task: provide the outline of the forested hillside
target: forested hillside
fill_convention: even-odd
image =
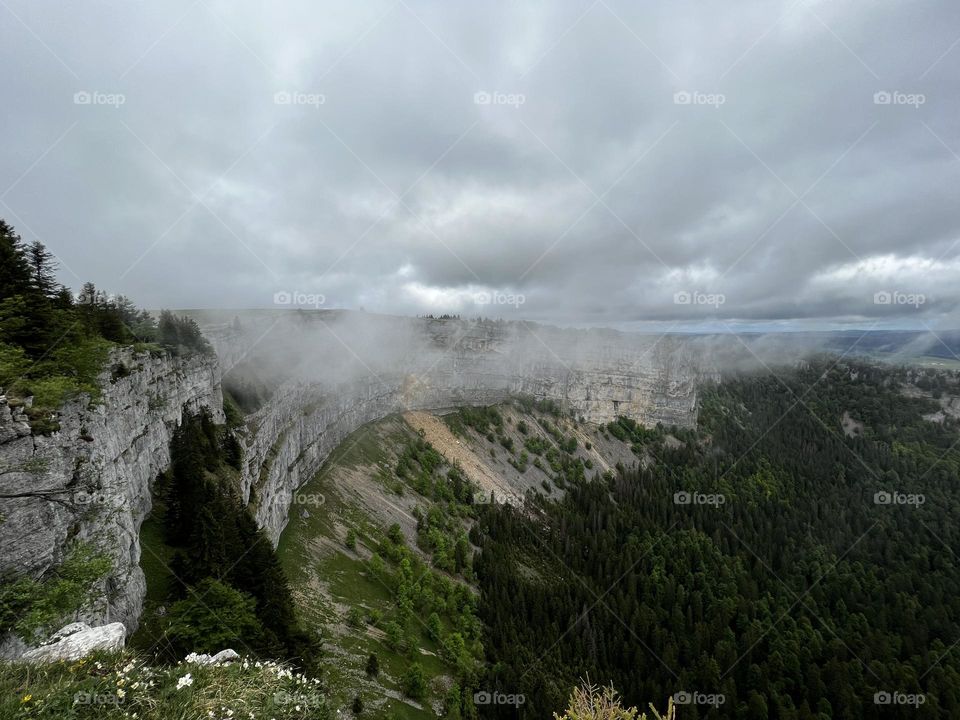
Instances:
[[[482,550],[476,561],[492,687],[526,696],[525,717],[542,717],[561,706],[571,680],[581,676],[613,682],[631,704],[680,693],[679,717],[806,718],[953,717],[960,715],[960,655],[952,651],[960,636],[960,570],[957,566],[960,450],[957,419],[924,420],[941,406],[916,386],[957,394],[957,377],[888,370],[822,359],[790,372],[733,378],[705,392],[697,431],[645,431],[625,420],[601,431],[631,437],[636,451],[652,458],[646,467],[571,485],[563,501],[488,509],[471,534]],[[515,710],[493,707],[507,717]]]

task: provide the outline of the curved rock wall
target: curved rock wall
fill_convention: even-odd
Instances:
[[[66,403],[60,410],[60,430],[48,436],[31,435],[25,416],[0,395],[0,573],[41,575],[60,562],[71,540],[87,541],[109,555],[114,566],[103,587],[102,601],[85,613],[82,619],[96,625],[119,620],[132,630],[136,627],[146,587],[140,563],[139,529],[151,506],[151,487],[158,474],[168,466],[170,434],[180,420],[182,407],[208,406],[222,421],[219,369],[214,358],[196,356],[183,359],[153,356],[126,348],[113,352],[110,365],[122,362],[131,373],[112,382],[109,369],[101,378],[102,398],[92,406],[83,398]]]
[[[391,330],[404,323],[408,330],[392,337],[385,329],[381,345],[383,354],[396,353],[388,362],[379,362],[376,353],[366,357],[360,337],[337,325],[327,345],[343,345],[343,355],[352,358],[355,372],[347,380],[327,382],[323,366],[334,365],[330,357],[290,364],[288,375],[263,408],[247,418],[242,494],[251,504],[257,521],[276,545],[284,528],[294,492],[318,471],[326,457],[345,437],[365,423],[405,410],[432,410],[498,403],[517,393],[557,401],[589,422],[604,423],[624,414],[644,423],[689,425],[696,421],[697,383],[705,373],[691,343],[677,336],[648,337],[607,332],[567,330],[515,323],[390,318]],[[257,366],[256,345],[272,348],[285,347],[288,328],[279,328],[274,319],[241,332],[235,324],[205,325],[204,330],[225,362],[225,370],[237,365]],[[302,318],[293,331],[302,347],[311,347],[310,333],[321,330]],[[391,349],[409,344],[403,351]]]

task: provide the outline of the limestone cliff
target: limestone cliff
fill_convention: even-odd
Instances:
[[[222,404],[217,363],[213,357],[194,356],[186,358],[156,357],[127,348],[113,351],[109,368],[122,364],[130,374],[113,379],[109,369],[101,375],[102,397],[93,405],[84,397],[68,402],[59,411],[60,430],[48,436],[32,435],[24,415],[0,395],[0,573],[40,575],[61,561],[70,540],[88,541],[111,557],[114,568],[104,583],[102,601],[84,613],[83,619],[95,625],[118,620],[131,629],[136,627],[145,591],[144,575],[140,567],[139,528],[151,508],[151,486],[160,471],[168,467],[170,432],[180,420],[182,406],[208,406],[222,420]]]
[[[243,361],[268,364],[277,358],[263,358],[263,352],[283,354],[284,376],[268,403],[247,419],[242,495],[250,502],[258,522],[275,544],[286,525],[292,495],[318,470],[327,456],[345,437],[361,425],[395,412],[498,403],[517,393],[556,401],[586,421],[604,423],[624,414],[642,422],[689,425],[696,420],[697,384],[708,372],[690,341],[676,336],[644,336],[604,331],[566,330],[522,323],[370,317],[362,319],[363,332],[356,332],[356,319],[349,325],[336,325],[342,314],[290,315],[247,318],[239,327],[229,323],[205,323],[204,330],[213,343],[227,371]],[[349,363],[324,351],[336,347]],[[289,337],[296,337],[296,353],[281,350],[292,346]],[[343,372],[346,363],[354,372]]]

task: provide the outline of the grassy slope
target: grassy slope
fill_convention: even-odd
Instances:
[[[323,628],[325,656],[333,662],[325,663],[325,680],[333,696],[346,702],[359,692],[376,716],[414,719],[435,717],[430,709],[418,709],[399,697],[387,697],[378,708],[375,699],[385,697],[384,689],[400,696],[399,679],[412,661],[388,647],[375,630],[348,628],[343,613],[345,607],[359,607],[380,610],[385,616],[393,606],[392,593],[383,583],[366,572],[362,557],[368,557],[379,538],[380,531],[364,509],[344,498],[333,481],[338,472],[346,468],[363,471],[389,462],[392,457],[391,448],[399,447],[414,436],[409,428],[394,419],[365,426],[348,437],[332,454],[316,477],[298,490],[299,495],[324,497],[324,504],[307,506],[307,518],[295,506],[279,544],[278,552],[293,589],[305,626]],[[428,678],[449,674],[449,670],[436,654],[438,647],[427,635],[424,628],[419,637],[421,651],[419,660]],[[367,678],[363,669],[371,652],[378,656],[382,673],[375,681]],[[352,552],[343,545],[344,526],[351,526],[357,533],[357,552]],[[317,552],[317,539],[330,540],[324,551]],[[383,494],[391,493],[384,483]],[[322,583],[325,592],[318,592]]]

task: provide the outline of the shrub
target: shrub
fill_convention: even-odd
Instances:
[[[253,597],[217,580],[206,578],[188,591],[188,597],[173,604],[168,615],[167,637],[183,652],[202,652],[213,653],[228,647],[240,646],[244,648],[263,645],[263,629],[256,615],[256,602]]]
[[[419,663],[413,663],[404,675],[401,683],[404,694],[415,700],[420,700],[425,697],[427,689],[427,682],[422,668]]]
[[[111,570],[111,561],[85,543],[77,543],[70,550],[62,563],[40,580],[25,576],[12,582],[4,582],[0,591],[0,634],[12,630],[24,639],[30,641],[36,633],[49,633],[84,606],[92,598],[95,584]]]

